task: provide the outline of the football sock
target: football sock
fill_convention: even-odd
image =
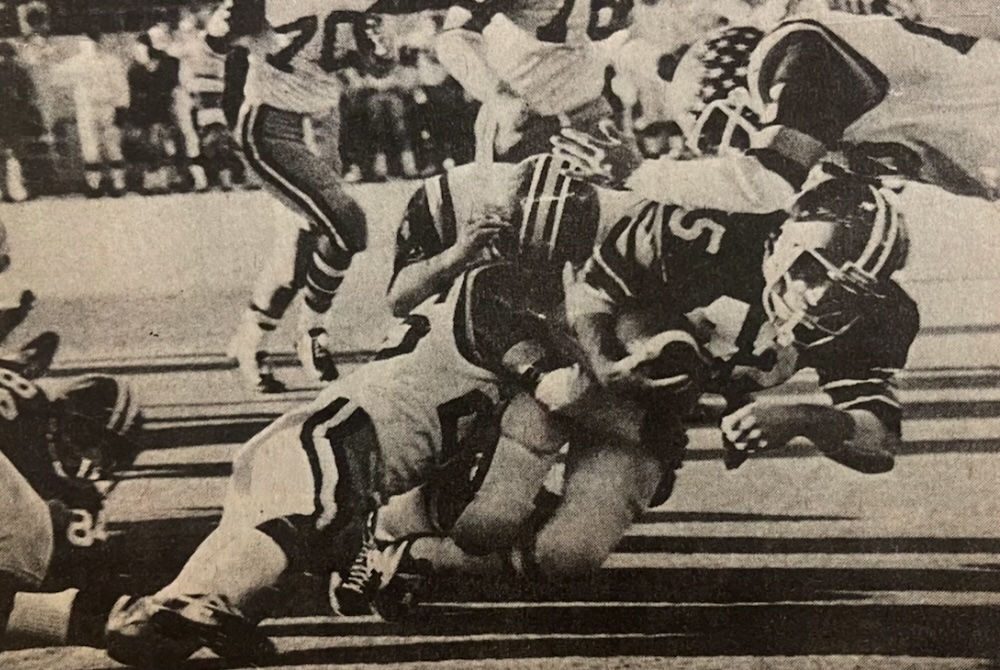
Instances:
[[[77,589],[70,589],[57,593],[44,593],[20,592],[16,594],[7,624],[6,633],[3,640],[3,648],[14,649],[32,647],[57,646],[66,644],[70,628],[70,622],[73,603],[78,593]]]
[[[342,283],[346,272],[346,268],[337,268],[326,261],[320,252],[314,252],[306,274],[306,281],[304,289],[304,298],[306,306],[312,311],[318,314],[324,314],[330,309],[333,300]]]

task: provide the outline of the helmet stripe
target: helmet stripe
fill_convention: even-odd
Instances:
[[[868,186],[869,191],[873,198],[876,208],[869,235],[865,248],[856,262],[857,267],[867,273],[870,273],[872,265],[877,265],[877,261],[873,264],[872,260],[884,240],[885,224],[884,208],[880,196],[875,188]],[[862,210],[859,214],[864,218],[867,214]]]
[[[540,184],[547,174],[549,165],[549,161],[544,158],[536,161],[530,186],[526,195],[522,218],[520,236],[520,245],[522,249],[525,247],[527,240],[532,239],[534,223],[536,219],[535,214],[536,206],[540,204],[536,195]]]
[[[571,181],[566,175],[559,171],[556,171],[559,177],[555,185],[556,201],[555,206],[549,218],[546,223],[545,229],[544,240],[549,249],[549,257],[551,257],[556,248],[559,230],[570,190]]]
[[[885,233],[884,247],[880,258],[872,273],[874,276],[878,276],[886,265],[895,247],[900,231],[900,226],[898,216],[898,209],[889,202],[884,195],[880,193],[880,204],[884,210],[883,217],[887,224],[888,229]]]

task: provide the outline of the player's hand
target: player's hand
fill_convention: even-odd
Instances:
[[[230,23],[233,5],[233,0],[225,0],[209,18],[206,24],[206,32],[209,37],[217,39],[221,39],[227,37],[231,29],[231,23]]]
[[[729,452],[746,457],[756,452],[785,447],[793,440],[800,437],[807,439],[825,452],[839,450],[854,433],[855,421],[848,413],[830,406],[806,403],[792,404],[764,404],[753,402],[724,417],[721,422],[725,449]]]
[[[727,451],[741,452],[746,455],[768,448],[769,442],[758,420],[756,413],[759,408],[758,403],[751,403],[722,418],[720,425]]]
[[[601,123],[601,136],[597,136],[572,128],[562,128],[560,135],[550,138],[553,148],[553,153],[568,164],[567,172],[575,177],[587,180],[602,186],[616,188],[621,186],[639,165],[641,159],[610,120]]]
[[[487,213],[469,220],[469,224],[460,228],[454,248],[455,262],[460,265],[466,265],[475,261],[481,256],[483,251],[493,247],[502,233],[511,229],[513,225],[498,214],[492,213]]]

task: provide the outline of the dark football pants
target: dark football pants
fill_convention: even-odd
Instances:
[[[315,248],[305,273],[308,288],[306,300],[316,312],[325,312],[341,283],[354,254],[364,250],[367,244],[367,228],[365,214],[358,204],[345,193],[340,175],[340,162],[337,133],[321,121],[309,126],[314,129],[313,138],[307,139],[307,119],[301,114],[276,109],[265,105],[253,106],[247,105],[241,114],[240,135],[247,160],[271,193],[293,210],[306,217],[316,238]],[[255,300],[258,310],[272,319],[280,319],[298,287],[283,284],[274,287],[275,299],[267,301]]]

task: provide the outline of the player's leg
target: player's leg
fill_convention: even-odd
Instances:
[[[90,108],[79,107],[77,111],[77,127],[80,144],[81,156],[83,162],[85,183],[88,197],[95,197],[101,194],[103,172],[100,142],[96,120],[93,112]]]
[[[535,508],[535,500],[550,470],[557,460],[560,448],[569,439],[565,424],[549,412],[530,395],[523,393],[514,398],[507,407],[501,420],[501,431],[486,474],[476,494],[454,524],[451,533],[458,547],[475,555],[482,555],[510,548]]]
[[[553,515],[542,528],[522,556],[522,569],[527,576],[550,578],[570,578],[585,575],[599,569],[632,525],[647,507],[663,477],[662,461],[640,445],[623,441],[618,443],[571,444],[563,496]]]
[[[326,316],[341,285],[351,261],[351,256],[343,253],[329,236],[317,230],[314,236],[314,244],[307,255],[301,258],[299,266],[303,282],[304,300],[299,322],[298,357],[311,375],[320,381],[329,382],[340,376],[334,360],[326,323]]]
[[[121,662],[141,664],[164,660],[181,661],[201,646],[208,646],[224,657],[258,661],[271,648],[255,629],[255,623],[266,614],[286,574],[336,567],[347,563],[360,547],[361,529],[374,501],[378,441],[368,414],[344,398],[329,395],[305,409],[285,416],[248,444],[237,454],[220,525],[198,548],[175,579],[156,595],[131,601],[109,623],[109,653]]]
[[[293,301],[302,283],[303,267],[311,256],[316,236],[284,218],[280,213],[276,216],[274,241],[269,255],[254,287],[251,301],[241,318],[237,331],[230,344],[229,355],[237,361],[241,372],[250,386],[261,392],[268,393],[284,392],[285,386],[275,378],[268,361],[270,346],[269,340]]]
[[[337,157],[319,156],[315,141],[307,142],[307,134],[311,132],[304,116],[264,107],[247,109],[242,130],[242,138],[248,160],[267,185],[309,218],[312,225],[330,245],[319,249],[314,254],[306,288],[307,310],[302,336],[311,340],[308,352],[312,352],[326,331],[325,317],[354,255],[367,247],[367,225],[364,210],[343,190],[343,183],[337,170]],[[317,368],[312,357],[302,362],[314,370],[318,378],[329,377],[331,372]]]

